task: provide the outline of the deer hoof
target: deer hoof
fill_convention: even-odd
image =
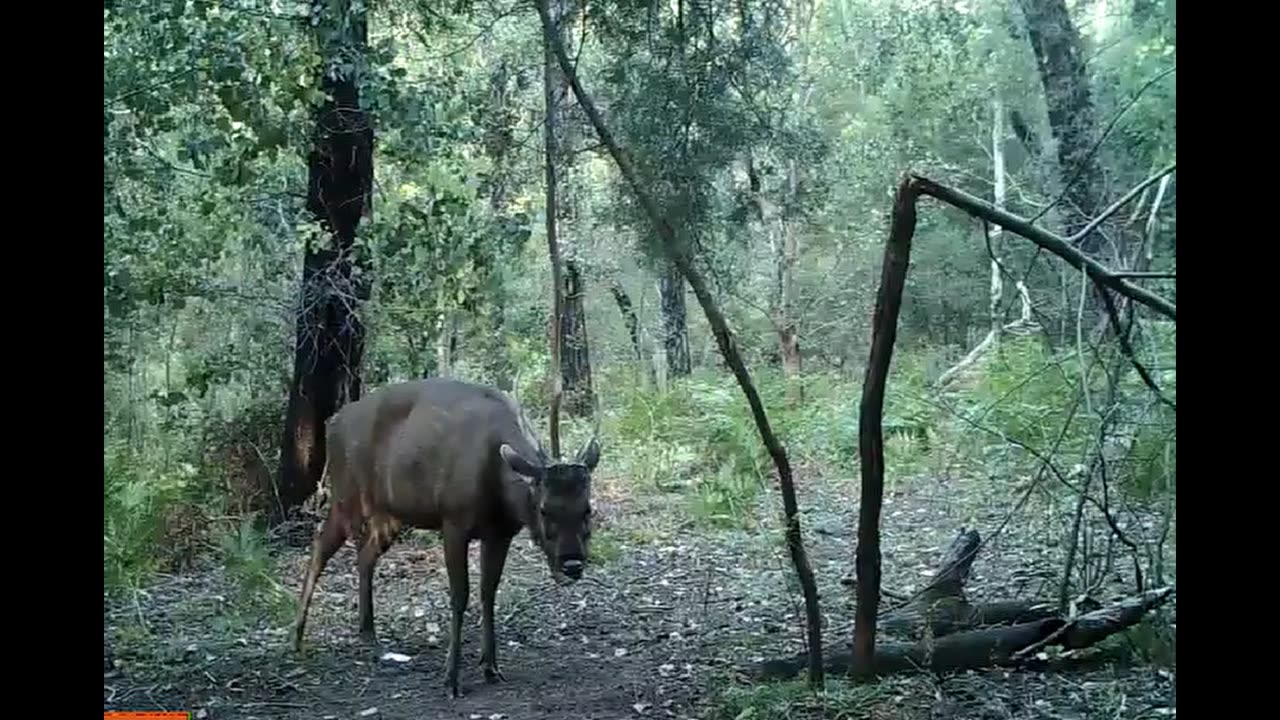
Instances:
[[[492,665],[487,664],[483,666],[483,671],[486,682],[491,684],[501,682],[505,682],[506,678],[496,664]]]

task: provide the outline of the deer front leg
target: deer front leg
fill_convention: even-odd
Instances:
[[[359,581],[359,638],[362,643],[371,646],[377,645],[373,613],[373,578],[377,562],[394,541],[400,525],[394,519],[385,517],[376,517],[369,520],[366,539],[358,554],[357,562]]]
[[[460,668],[461,629],[465,612],[469,599],[469,584],[467,559],[468,541],[468,532],[454,525],[446,524],[443,530],[443,546],[449,583],[452,614],[450,628],[450,639],[446,662],[446,689],[453,698],[459,697],[458,680]]]
[[[481,664],[486,681],[492,683],[505,680],[499,668],[496,655],[496,645],[494,621],[494,607],[497,589],[503,572],[511,541],[511,536],[486,537],[482,542],[481,569],[481,589],[483,646]]]

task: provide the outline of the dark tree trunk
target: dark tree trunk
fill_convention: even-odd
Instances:
[[[573,415],[590,417],[594,411],[594,401],[584,302],[584,290],[578,265],[573,259],[565,260],[564,287],[564,302],[560,323],[561,363],[567,412]]]
[[[621,283],[615,280],[610,287],[612,293],[622,315],[629,335],[634,353],[637,361],[643,363],[643,355],[639,335],[639,323],[631,301]]]
[[[668,263],[659,276],[658,283],[662,321],[662,337],[668,374],[670,378],[689,376],[691,370],[691,364],[688,340],[686,304],[683,279],[674,263]]]
[[[1065,190],[1066,235],[1070,237],[1082,229],[1099,209],[1100,169],[1092,151],[1095,134],[1094,108],[1079,33],[1072,22],[1065,0],[1018,0],[1026,19],[1028,33],[1045,93],[1050,128],[1056,143],[1062,183],[1071,183]],[[1101,234],[1092,233],[1081,240],[1080,249],[1095,257],[1101,247]]]
[[[328,237],[306,243],[296,332],[294,370],[282,442],[276,520],[308,498],[320,483],[326,456],[325,423],[338,407],[361,396],[360,369],[364,347],[364,327],[356,309],[368,297],[368,284],[352,272],[362,265],[355,243],[357,227],[370,207],[373,132],[359,100],[358,78],[348,73],[323,72],[322,88],[331,98],[318,109],[312,148],[307,157],[309,184],[306,206]],[[361,53],[368,39],[365,12],[353,9],[349,1],[336,4],[336,17],[321,17],[321,27],[348,27],[343,44]],[[327,58],[328,67],[336,67],[336,57]]]
[[[882,272],[873,316],[871,349],[865,376],[859,414],[859,451],[861,466],[861,491],[855,564],[857,576],[857,598],[853,644],[854,672],[865,677],[875,672],[875,642],[881,578],[880,523],[884,482],[883,409],[888,374],[895,341],[912,240],[916,225],[916,192],[908,178],[904,177],[898,189],[882,263]]]

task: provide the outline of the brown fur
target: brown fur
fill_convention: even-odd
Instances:
[[[515,401],[496,389],[450,379],[433,378],[388,386],[342,408],[326,425],[328,452],[325,475],[330,487],[330,512],[314,539],[311,561],[300,593],[294,645],[300,648],[313,589],[327,562],[348,538],[359,548],[359,626],[362,640],[373,643],[372,577],[378,558],[392,545],[403,528],[412,527],[441,531],[450,586],[452,617],[445,685],[457,697],[462,616],[469,598],[467,546],[474,539],[482,542],[481,593],[484,632],[482,662],[487,681],[502,679],[497,666],[492,607],[512,537],[527,525],[535,545],[544,551],[550,571],[558,583],[580,578],[590,534],[590,474],[600,454],[594,439],[574,463],[550,462]]]

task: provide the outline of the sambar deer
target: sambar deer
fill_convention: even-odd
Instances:
[[[497,662],[493,604],[512,538],[526,526],[536,547],[541,548],[553,579],[562,586],[582,578],[591,534],[591,477],[599,459],[599,444],[595,436],[571,463],[548,458],[523,412],[510,396],[494,388],[451,379],[433,378],[386,386],[344,407],[326,423],[327,459],[324,474],[330,485],[330,510],[314,539],[309,567],[300,593],[294,637],[294,650],[300,650],[310,601],[318,578],[332,555],[351,537],[358,548],[360,640],[375,644],[371,585],[376,563],[406,526],[441,531],[452,609],[445,673],[446,690],[457,698],[462,620],[469,600],[468,547],[471,540],[481,541],[482,666],[487,683],[504,679]]]

